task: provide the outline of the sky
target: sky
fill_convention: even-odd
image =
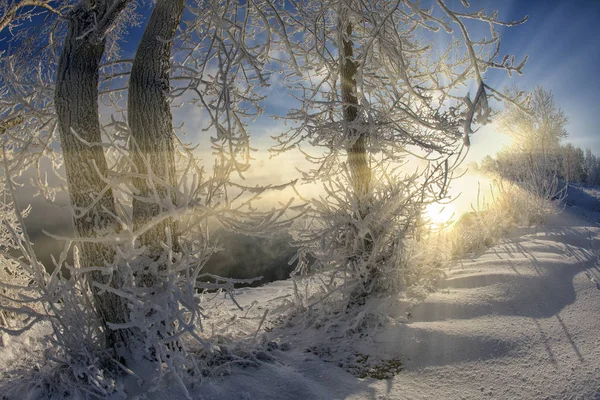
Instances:
[[[498,27],[501,37],[501,55],[508,54],[515,55],[518,64],[527,54],[529,58],[520,77],[515,74],[511,77],[504,71],[489,71],[484,77],[487,83],[500,90],[506,86],[517,85],[520,89],[528,91],[539,85],[552,92],[557,105],[563,109],[569,118],[567,129],[569,133],[568,141],[583,149],[590,148],[596,155],[600,155],[600,126],[598,119],[600,96],[600,23],[600,0],[470,0],[471,11],[482,9],[489,11],[498,10],[500,21],[520,20],[528,16],[527,23],[514,27]],[[483,127],[472,136],[470,153],[466,161],[479,161],[486,155],[493,155],[504,146],[510,144],[510,139],[501,133],[492,124]],[[263,117],[253,129],[255,138],[262,145],[267,137],[281,128],[279,124]],[[286,105],[285,95],[275,93],[271,100],[267,99],[266,114],[284,112]],[[446,0],[447,5],[455,9],[460,9],[460,0]],[[481,29],[489,32],[486,24],[480,24]],[[498,103],[494,106],[500,110],[503,106]]]
[[[598,116],[600,97],[600,29],[600,0],[525,0],[499,1],[487,0],[481,2],[472,1],[472,8],[477,9],[480,2],[486,9],[498,9],[500,18],[506,20],[517,20],[528,14],[529,18],[525,24],[511,28],[501,29],[502,47],[506,52],[520,56],[528,53],[529,59],[521,76],[494,82],[497,87],[514,84],[528,90],[539,84],[552,92],[556,102],[565,112],[569,118],[567,129],[569,133],[568,141],[581,148],[590,148],[596,155],[600,155],[600,127],[598,123]],[[500,142],[508,142],[490,127],[473,136],[471,152],[478,156],[486,154]]]
[[[470,0],[472,11],[483,9],[488,12],[497,9],[502,21],[519,20],[528,15],[528,22],[511,28],[498,27],[502,39],[501,54],[514,54],[518,63],[527,54],[529,59],[523,70],[523,75],[510,77],[503,71],[488,71],[484,77],[487,83],[498,89],[511,85],[516,85],[527,91],[539,84],[553,93],[557,104],[564,110],[569,119],[567,129],[569,133],[568,141],[581,148],[590,148],[596,155],[600,155],[600,130],[597,118],[600,96],[600,80],[598,76],[600,64],[600,0]],[[265,115],[252,125],[253,146],[261,151],[263,159],[267,154],[267,148],[275,143],[269,138],[286,129],[281,123],[269,117],[274,114],[283,115],[293,105],[287,94],[275,84],[265,102]],[[510,144],[510,139],[496,130],[493,123],[479,129],[471,138],[471,148],[467,161],[479,161],[486,155],[493,155],[505,145]],[[206,122],[195,107],[187,108],[173,108],[175,125],[185,121],[189,131],[195,132],[188,139],[201,138],[201,148],[208,143],[208,135],[200,127]],[[132,58],[145,26],[144,22],[138,27],[130,28],[123,46],[124,58]],[[275,170],[279,177],[276,181],[283,181],[294,169],[293,163],[302,162],[299,157],[290,162],[290,154],[286,153],[286,164],[289,168]],[[461,0],[446,0],[447,5],[454,9],[460,9]],[[146,2],[140,9],[145,18],[151,13],[150,3]],[[261,163],[257,162],[254,167],[258,175],[264,175],[265,171],[260,171]],[[487,25],[479,23],[482,32],[487,32]],[[7,45],[0,39],[0,51]],[[501,109],[501,104],[497,103],[494,107]],[[31,23],[40,23],[39,18]],[[432,0],[422,0],[424,4]]]

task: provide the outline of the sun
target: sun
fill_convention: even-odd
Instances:
[[[454,219],[456,212],[454,208],[452,203],[433,203],[428,205],[425,209],[424,216],[426,220],[431,225],[435,227],[442,227],[450,222]]]

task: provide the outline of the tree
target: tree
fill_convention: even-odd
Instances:
[[[187,335],[207,344],[196,332],[203,318],[197,293],[204,289],[233,291],[235,281],[201,273],[203,266],[216,248],[209,242],[207,231],[216,225],[263,235],[288,224],[282,218],[285,209],[266,213],[248,212],[249,206],[266,188],[250,188],[230,183],[230,173],[247,170],[250,149],[246,121],[258,113],[260,96],[254,92],[255,85],[267,84],[264,68],[272,41],[258,45],[251,33],[269,31],[256,7],[213,1],[187,5],[190,19],[178,35],[185,2],[156,1],[130,70],[129,61],[118,58],[116,48],[123,29],[135,16],[129,0],[105,0],[92,2],[80,1],[64,9],[66,28],[58,21],[43,53],[37,53],[30,69],[15,68],[29,56],[15,36],[6,57],[0,58],[2,100],[0,114],[4,119],[18,118],[18,125],[3,124],[4,176],[13,200],[2,204],[15,209],[17,219],[6,218],[12,239],[24,257],[15,261],[16,267],[26,271],[38,296],[22,301],[16,310],[31,317],[29,326],[48,318],[53,324],[55,339],[74,380],[87,379],[88,389],[100,397],[110,395],[106,388],[119,372],[137,370],[136,363],[148,361],[159,374],[165,363],[173,373],[200,368],[175,342]],[[31,166],[37,167],[36,183],[40,193],[51,202],[58,188],[50,187],[41,165],[49,159],[55,168],[53,172],[69,191],[76,237],[63,238],[66,248],[51,267],[42,265],[37,261],[26,232],[16,199],[14,179]],[[212,176],[198,162],[193,146],[175,139],[170,107],[174,99],[203,108],[216,132],[211,141],[216,158]],[[60,137],[61,153],[52,142],[56,131]],[[27,305],[45,303],[43,310],[38,312]],[[73,249],[73,265],[69,265],[66,254]],[[56,45],[55,37],[63,38],[62,47]],[[99,114],[99,103],[104,108],[103,119]],[[60,180],[63,160],[65,177]]]
[[[395,285],[405,288],[411,274],[407,272],[405,244],[422,227],[420,215],[424,206],[444,197],[454,170],[465,156],[473,122],[486,123],[490,113],[486,100],[491,96],[505,100],[510,98],[489,87],[482,78],[486,69],[495,68],[520,73],[525,61],[517,64],[508,56],[498,62],[499,37],[494,27],[498,25],[513,26],[525,21],[504,23],[498,20],[496,14],[472,13],[450,10],[443,0],[438,0],[431,10],[408,1],[348,1],[343,3],[328,1],[295,2],[286,22],[297,41],[289,59],[291,67],[300,70],[301,77],[288,76],[287,83],[301,105],[287,116],[294,127],[279,137],[275,152],[283,152],[298,146],[316,166],[304,175],[308,181],[325,181],[326,197],[314,200],[311,225],[295,233],[302,247],[299,257],[298,272],[307,269],[311,258],[316,260],[314,267],[327,269],[335,276],[344,276],[348,286],[329,285],[330,290],[340,291],[351,304],[361,303],[365,295]],[[491,40],[475,40],[464,23],[468,19],[486,23],[490,26]],[[479,86],[474,97],[467,96],[462,86],[472,78]],[[436,34],[436,43],[447,43],[447,48],[439,53],[431,38]],[[324,153],[313,155],[316,149],[321,149]],[[438,31],[448,32],[445,39]]]
[[[586,149],[585,154],[585,160],[584,164],[585,172],[585,179],[586,183],[594,185],[600,185],[600,159],[593,154],[590,149]]]
[[[501,130],[510,136],[516,149],[527,154],[540,153],[546,156],[558,148],[560,141],[568,136],[566,129],[568,119],[564,112],[555,103],[554,96],[550,91],[546,91],[542,86],[536,86],[532,93],[529,108],[525,109],[508,103],[499,120],[499,126]],[[507,90],[508,95],[518,95],[518,89],[514,87]]]
[[[497,172],[497,162],[490,155],[486,155],[481,161],[481,170],[485,172]]]
[[[583,182],[585,173],[584,166],[585,160],[583,150],[575,147],[570,143],[568,143],[560,148],[560,152],[562,163],[562,176],[566,181],[575,183],[575,182]]]
[[[347,149],[348,165],[351,176],[351,183],[355,194],[359,201],[359,217],[364,218],[368,212],[368,197],[371,175],[366,145],[367,133],[354,127],[359,121],[359,108],[357,82],[358,63],[354,58],[354,45],[351,39],[354,27],[348,18],[348,10],[343,10],[338,17],[338,30],[340,34],[341,45],[340,52],[340,72],[341,100],[345,127],[344,132],[345,136],[354,141]]]
[[[97,1],[93,6],[86,1],[79,2],[69,13],[69,24],[56,73],[55,104],[71,204],[74,211],[73,217],[76,233],[80,238],[113,237],[119,230],[112,190],[102,179],[107,176],[108,167],[103,150],[98,110],[98,83],[100,64],[105,48],[105,36],[127,5],[128,0]],[[125,347],[130,338],[127,330],[113,330],[108,327],[108,323],[124,323],[128,321],[126,303],[114,293],[100,290],[93,281],[118,287],[121,283],[119,273],[106,275],[102,268],[113,262],[115,250],[101,242],[82,242],[81,251],[82,264],[89,268],[100,268],[92,276],[91,281],[95,308],[104,323],[108,347]]]
[[[508,103],[500,117],[499,124],[500,130],[506,133],[513,138],[513,148],[510,152],[515,153],[509,157],[504,156],[504,161],[499,160],[502,170],[511,172],[505,176],[518,182],[526,189],[532,193],[544,199],[560,198],[562,190],[558,182],[562,172],[560,148],[560,141],[567,136],[566,126],[568,119],[564,112],[556,104],[552,93],[538,85],[529,97],[530,102],[527,108],[520,108]],[[514,95],[518,93],[518,88],[514,87],[507,90],[508,94]]]
[[[128,121],[131,132],[131,147],[136,169],[140,177],[133,180],[137,193],[133,200],[133,212],[134,228],[138,230],[161,213],[161,209],[176,204],[175,193],[168,188],[177,186],[175,162],[175,142],[168,93],[170,89],[169,76],[172,41],[182,16],[185,0],[163,0],[157,2],[138,46],[130,74],[128,100]],[[160,243],[167,243],[166,228],[171,234],[175,244],[178,239],[178,232],[173,218],[167,218],[141,235],[139,244],[149,246],[153,257],[157,257],[164,252]],[[157,182],[157,187],[151,187],[152,182]]]

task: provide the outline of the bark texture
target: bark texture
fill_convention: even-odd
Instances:
[[[358,125],[360,123],[359,106],[357,95],[357,74],[358,64],[354,59],[354,45],[351,39],[353,30],[351,22],[342,14],[340,18],[339,27],[341,36],[340,61],[341,96],[343,104],[343,115],[345,124],[348,128],[345,132],[348,138],[357,138],[347,149],[348,165],[353,190],[358,202],[358,214],[356,218],[362,220],[369,214],[371,201],[370,196],[371,171],[369,163],[369,157],[366,146],[368,138]],[[348,307],[364,304],[367,296],[374,289],[379,275],[378,269],[371,260],[367,266],[367,273],[359,275],[363,284],[358,286],[350,295]],[[373,242],[373,237],[369,234],[360,239],[360,246],[355,249],[356,254],[349,259],[351,263],[362,263],[372,258]]]
[[[349,146],[347,150],[349,171],[351,175],[353,189],[360,203],[361,218],[365,216],[367,212],[368,195],[371,175],[366,147],[366,143],[367,139],[364,133],[357,130],[356,124],[359,123],[356,75],[357,71],[357,62],[354,60],[353,43],[350,39],[352,32],[352,24],[341,17],[340,28],[342,30],[341,67],[341,96],[343,104],[343,114],[345,123],[350,127],[347,130],[346,135],[351,138],[356,138],[353,144]]]
[[[170,105],[167,95],[170,89],[169,80],[170,55],[172,39],[180,22],[184,7],[185,0],[158,0],[146,27],[137,50],[130,77],[128,104],[128,120],[132,135],[131,148],[137,172],[144,176],[132,180],[137,192],[133,202],[134,229],[139,229],[165,210],[161,203],[176,203],[175,195],[168,186],[176,187],[175,142]],[[170,228],[175,246],[177,248],[177,223],[169,217],[141,235],[140,244],[148,246],[151,255],[158,256],[162,253],[161,242],[166,242],[166,229]]]
[[[68,184],[71,205],[75,211],[74,224],[76,234],[83,239],[113,235],[120,229],[110,213],[115,213],[115,205],[111,189],[102,180],[108,169],[102,146],[98,110],[98,88],[99,66],[105,47],[103,37],[106,28],[110,26],[118,14],[126,5],[126,1],[109,2],[101,2],[93,9],[83,2],[75,6],[69,17],[69,25],[57,71],[55,94],[55,104]],[[101,293],[90,281],[96,312],[104,323],[108,347],[120,346],[128,341],[129,332],[123,330],[113,331],[106,326],[107,322],[122,323],[129,319],[126,304],[120,297],[107,292]],[[80,259],[83,267],[103,266],[113,261],[115,252],[111,246],[101,243],[81,243],[80,248]],[[91,280],[116,287],[120,287],[118,274],[106,274],[94,272]]]

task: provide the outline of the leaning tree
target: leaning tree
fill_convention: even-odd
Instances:
[[[114,217],[116,210],[112,190],[103,179],[107,175],[108,167],[103,149],[98,109],[98,84],[100,65],[105,49],[105,37],[127,5],[128,0],[108,0],[92,5],[86,2],[77,3],[68,13],[68,26],[56,71],[54,106],[56,110],[57,124],[63,155],[66,179],[68,183],[70,200],[73,210],[73,221],[77,235],[82,238],[99,238],[81,243],[81,265],[98,269],[91,274],[91,280],[114,286],[121,285],[119,274],[106,274],[102,268],[113,263],[115,249],[101,239],[114,236],[120,229],[118,222]],[[125,323],[128,319],[126,302],[114,293],[100,289],[92,283],[95,309],[104,323]],[[127,330],[113,330],[105,326],[109,347],[120,346],[129,341]]]
[[[500,37],[496,28],[514,26],[526,21],[502,22],[496,13],[470,12],[468,1],[462,1],[462,10],[451,9],[444,0],[437,0],[428,8],[419,3],[407,0],[323,1],[293,1],[293,7],[285,7],[286,22],[293,52],[282,59],[291,65],[294,72],[283,79],[299,105],[286,115],[293,128],[277,137],[276,153],[299,148],[315,166],[304,173],[307,180],[324,182],[325,195],[313,201],[312,219],[295,234],[300,245],[298,272],[311,268],[331,272],[326,292],[337,291],[351,304],[361,303],[367,294],[394,286],[404,287],[416,278],[406,264],[407,252],[405,244],[422,226],[421,214],[424,206],[444,197],[455,170],[467,152],[473,123],[486,123],[490,115],[488,98],[510,100],[486,83],[484,73],[491,68],[520,73],[526,59],[517,64],[512,56],[500,57]],[[475,23],[489,26],[489,34],[477,33]]]

